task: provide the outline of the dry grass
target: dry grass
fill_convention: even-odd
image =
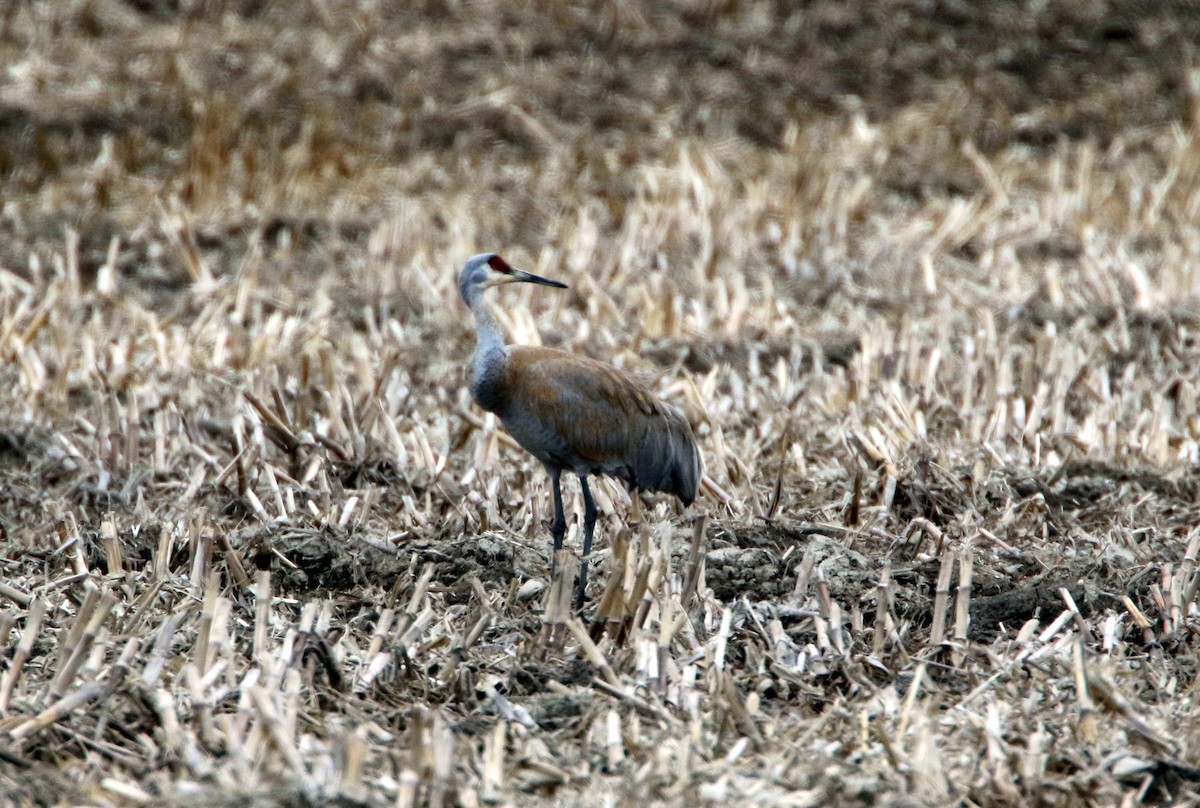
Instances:
[[[369,1],[167,3],[11,4],[0,19],[0,398],[0,802],[17,805],[624,805],[1107,804],[1196,800],[1200,405],[1200,149],[1194,137],[1196,18],[1117,5],[992,8],[930,16],[916,4],[812,4],[794,13],[765,4],[451,3],[404,10]],[[498,301],[513,340],[560,345],[636,371],[690,414],[701,441],[709,481],[691,512],[599,485],[603,532],[587,625],[568,615],[569,581],[549,578],[548,488],[539,469],[464,392],[471,326],[454,290],[454,269],[484,248],[572,286],[568,293],[507,289]]]

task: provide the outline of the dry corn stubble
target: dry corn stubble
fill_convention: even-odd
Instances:
[[[13,4],[0,19],[1,127],[0,345],[5,416],[0,433],[0,793],[15,804],[83,801],[116,804],[250,797],[265,805],[329,799],[404,806],[523,802],[812,805],[895,797],[1019,804],[1054,794],[1083,805],[1196,791],[1197,450],[1200,161],[1191,133],[1196,97],[1149,44],[1195,40],[1191,17],[1103,15],[1050,2],[1033,22],[978,10],[947,24],[910,9],[881,29],[864,7],[786,9],[736,4],[650,13],[632,5],[476,4],[446,15],[338,0],[288,10],[268,4]],[[463,384],[471,332],[452,280],[463,257],[490,248],[573,287],[560,298],[506,289],[501,317],[513,340],[561,345],[640,373],[693,418],[708,467],[698,514],[634,503],[617,485],[597,486],[603,528],[590,627],[568,614],[570,559],[549,579],[548,487],[492,417],[471,408]],[[854,61],[898,26],[920,44],[881,64]],[[939,65],[917,60],[939,24],[961,39]],[[1125,74],[1072,82],[1116,58]]]

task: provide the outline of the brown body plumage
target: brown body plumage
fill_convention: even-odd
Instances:
[[[559,350],[526,346],[510,346],[499,384],[485,384],[475,391],[476,399],[484,408],[496,413],[516,440],[547,466],[588,474],[603,474],[617,477],[636,489],[676,494],[687,506],[695,499],[699,478],[699,457],[690,425],[676,409],[662,402],[636,381],[605,363]]]
[[[634,489],[674,493],[686,506],[696,498],[701,474],[701,460],[690,425],[679,411],[657,398],[636,380],[606,363],[562,351],[537,346],[507,346],[483,299],[483,290],[499,283],[521,281],[561,287],[565,285],[516,270],[492,253],[470,258],[459,277],[460,293],[475,317],[477,337],[471,385],[472,396],[481,407],[496,414],[517,442],[542,462],[552,479],[555,509],[554,550],[560,549],[566,528],[560,485],[561,471],[570,469],[579,476],[585,507],[585,538],[576,602],[582,606],[595,523],[597,515],[586,477],[596,474],[615,476]]]

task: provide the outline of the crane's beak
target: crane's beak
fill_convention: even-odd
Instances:
[[[545,278],[537,275],[516,269],[512,269],[510,276],[513,282],[526,282],[549,286],[557,288],[568,288],[567,284],[557,281]]]

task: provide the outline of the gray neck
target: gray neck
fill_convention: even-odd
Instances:
[[[477,384],[493,373],[497,372],[503,367],[506,357],[503,335],[484,298],[482,289],[477,289],[466,302],[475,318],[477,343],[473,357],[473,381]]]

